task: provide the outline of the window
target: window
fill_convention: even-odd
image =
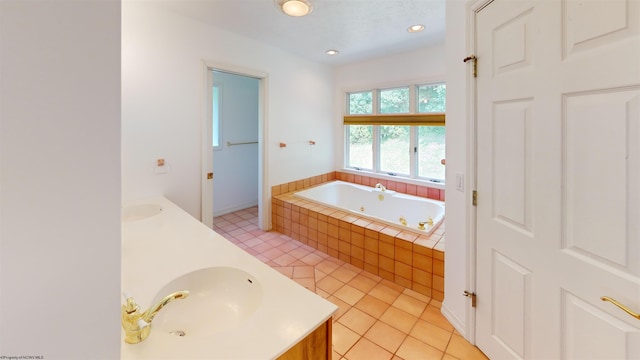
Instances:
[[[213,99],[212,106],[213,104],[212,115],[212,128],[213,134],[212,139],[212,146],[215,148],[220,148],[220,89],[220,85],[214,85],[212,91],[213,95]]]
[[[408,87],[404,88],[389,89],[379,90],[380,108],[379,114],[405,113],[409,113],[409,88]]]
[[[410,126],[386,125],[379,125],[380,137],[380,171],[383,172],[396,175],[400,174],[409,176],[410,172]]]
[[[373,150],[373,125],[352,125],[348,126],[349,132],[348,137],[349,141],[348,152],[348,161],[351,167],[363,169],[373,170],[373,160],[371,155]]]
[[[444,114],[446,107],[446,86],[443,82],[402,87],[347,93],[347,114],[344,118],[346,139],[346,167],[404,177],[441,181],[445,179],[445,169],[441,162],[445,157],[445,137]]]

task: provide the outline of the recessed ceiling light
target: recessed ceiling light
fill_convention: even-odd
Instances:
[[[281,8],[284,13],[290,16],[298,17],[307,15],[312,12],[313,8],[312,3],[311,5],[311,0],[279,0],[278,4],[279,4]]]
[[[337,50],[327,50],[325,53],[328,55],[332,56],[335,55],[336,55],[340,52]]]
[[[408,32],[413,33],[420,32],[424,30],[424,25],[417,24],[410,26],[407,30]]]

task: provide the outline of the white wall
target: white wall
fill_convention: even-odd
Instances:
[[[369,90],[374,88],[389,87],[400,85],[409,85],[432,81],[445,81],[445,48],[443,44],[416,51],[393,55],[372,60],[345,65],[335,68],[334,73],[335,82],[333,95],[334,103],[334,133],[337,140],[336,147],[335,165],[337,170],[344,166],[344,148],[343,144],[344,130],[342,119],[344,112],[345,102],[344,93],[348,91]]]
[[[257,141],[258,137],[259,80],[255,78],[220,72],[213,72],[214,85],[219,85],[220,120],[220,148],[213,151],[213,170],[214,174],[213,183],[213,216],[217,216],[252,206],[258,205],[258,166],[259,144],[249,144],[226,146],[227,142],[235,143]]]
[[[461,61],[468,55],[466,9],[465,0],[448,0],[446,4],[446,40],[447,88],[446,179],[453,179],[458,173],[465,176],[464,192],[456,190],[454,182],[449,180],[446,184],[446,208],[447,214],[446,225],[445,278],[445,297],[442,309],[443,313],[462,335],[468,338],[472,335],[473,320],[468,299],[462,296],[464,290],[474,290],[468,281],[471,261],[468,246],[470,234],[469,229],[472,219],[469,211],[471,198],[470,192],[473,186],[470,166],[472,146],[468,126],[467,94],[470,78],[470,66]]]
[[[42,356],[46,359],[118,359],[120,351],[120,148],[120,1],[50,1],[44,2],[3,0],[0,4],[1,43],[0,48],[0,295],[0,356]]]
[[[123,35],[122,39],[123,119],[122,141],[123,161],[123,200],[127,201],[159,194],[164,194],[194,216],[200,217],[201,124],[203,80],[202,59],[268,73],[268,86],[266,123],[268,186],[325,173],[334,170],[333,158],[336,146],[331,125],[333,120],[331,70],[327,66],[311,63],[270,46],[155,8],[149,3],[123,2]],[[170,170],[167,174],[154,175],[151,170],[156,158],[165,158]],[[288,143],[286,148],[278,148],[278,142]],[[313,148],[307,144],[309,140],[317,141]]]

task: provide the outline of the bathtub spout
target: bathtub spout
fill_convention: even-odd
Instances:
[[[386,187],[380,183],[377,183],[375,186],[376,189],[380,189],[382,191],[386,191]]]
[[[434,222],[432,218],[433,217],[429,217],[427,221],[420,221],[418,224],[418,229],[423,230],[425,230],[425,225],[427,225],[431,227],[434,225]]]

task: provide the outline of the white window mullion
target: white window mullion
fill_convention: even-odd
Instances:
[[[372,133],[373,139],[373,171],[376,173],[380,172],[380,146],[379,135],[380,133],[378,125],[374,125]],[[379,106],[380,102],[379,100],[380,92],[379,88],[372,90],[372,108],[374,114],[379,114],[380,112]]]
[[[410,86],[409,89],[409,112],[415,115],[418,111],[417,110],[417,86]]]
[[[417,150],[418,143],[417,138],[418,132],[416,126],[411,126],[410,129],[410,150],[409,148],[410,154],[410,178],[417,178],[418,166],[418,158],[417,154],[418,148]]]

